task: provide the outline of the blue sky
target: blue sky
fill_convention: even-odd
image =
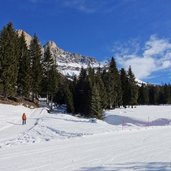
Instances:
[[[16,29],[23,29],[27,32],[32,35],[36,32],[42,44],[45,44],[48,40],[52,40],[56,42],[58,46],[68,51],[74,52],[94,57],[99,61],[103,61],[114,55],[119,67],[123,67],[127,68],[131,65],[136,77],[147,82],[158,83],[171,83],[171,0],[6,0],[2,0],[0,7],[0,29],[10,21],[13,22]]]

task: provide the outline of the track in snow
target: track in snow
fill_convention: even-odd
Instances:
[[[7,125],[3,124],[3,129],[0,130],[0,143],[2,148],[0,150],[0,171],[53,171],[106,171],[134,171],[171,171],[171,126],[169,121],[171,117],[170,112],[171,106],[161,107],[149,107],[145,106],[134,109],[108,111],[106,120],[112,122],[109,124],[98,120],[97,123],[92,123],[87,119],[77,118],[69,115],[59,114],[48,114],[44,109],[37,109],[31,112],[26,126],[20,125],[20,121],[14,118],[12,122],[16,124]],[[149,115],[152,123],[158,123],[158,125],[146,126],[148,122],[147,119]],[[123,117],[126,123],[123,130],[122,121]],[[143,124],[136,124],[141,122]]]

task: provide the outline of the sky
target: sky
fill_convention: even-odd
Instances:
[[[55,41],[57,45],[65,50],[89,56],[94,57],[99,61],[109,60],[112,56],[115,57],[117,64],[119,68],[123,67],[126,69],[131,65],[133,72],[138,79],[148,82],[158,84],[171,83],[171,0],[1,0],[0,7],[0,29],[9,22],[13,22],[15,29],[22,29],[31,35],[36,33],[42,45],[51,40]]]

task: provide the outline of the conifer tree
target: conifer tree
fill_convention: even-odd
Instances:
[[[140,104],[144,105],[149,103],[149,98],[148,87],[146,87],[143,83],[139,89],[138,94],[138,104]]]
[[[0,72],[1,70],[0,76],[0,80],[3,93],[4,98],[5,97],[10,96],[15,96],[16,94],[17,81],[18,73],[18,37],[15,31],[12,23],[10,23],[6,26],[4,27],[0,34]]]
[[[131,105],[133,108],[133,105],[137,105],[138,93],[138,89],[136,81],[135,82],[135,77],[132,71],[131,67],[129,67],[128,72],[128,81],[129,93],[129,97],[128,95],[129,103],[128,101],[129,105]]]
[[[100,96],[101,106],[103,109],[106,109],[108,104],[107,103],[107,94],[105,86],[103,81],[102,78],[101,68],[99,67],[96,74],[96,81],[95,81],[97,89],[98,89],[98,92],[100,92]]]
[[[58,82],[58,75],[56,67],[55,63],[54,66],[53,64],[49,72],[49,78],[48,82],[49,80],[48,85],[48,92],[50,96],[51,100],[51,105],[53,100],[53,99],[56,92],[57,92]]]
[[[152,86],[149,86],[149,104],[154,104],[152,105],[156,104],[155,90],[154,86],[150,85]]]
[[[98,119],[103,119],[103,111],[101,103],[100,94],[96,86],[96,85],[95,83],[92,87],[91,92],[90,101],[89,112],[90,110],[89,115],[90,117],[94,117]]]
[[[46,50],[45,48],[43,63],[42,64],[43,71],[42,74],[43,72],[43,77],[41,83],[41,94],[46,96],[47,100],[47,103],[50,99],[48,98],[50,98],[50,94],[51,94],[55,93],[57,84],[57,71],[55,67],[55,62],[52,57],[50,50],[50,49],[48,46]]]
[[[159,90],[160,92],[159,87],[151,85],[149,87],[149,104],[153,104],[154,105],[158,104],[159,94]]]
[[[159,87],[159,92],[157,100],[157,104],[166,104],[166,100],[164,91],[164,87],[160,87],[159,85],[158,89]]]
[[[113,83],[112,85],[111,78],[109,72],[106,71],[106,69],[104,69],[102,74],[102,78],[105,86],[106,87],[107,101],[107,107],[105,108],[110,109],[112,108],[112,91],[113,93],[112,89],[113,91],[112,87]]]
[[[163,87],[164,99],[164,104],[170,104],[171,102],[171,90],[169,85],[167,84],[165,84],[161,87]]]
[[[128,98],[129,94],[128,81],[128,77],[126,72],[123,67],[120,72],[120,76],[122,91],[122,97],[123,107],[127,108],[126,107],[127,104],[128,106],[128,100],[129,96]]]
[[[65,91],[66,85],[65,87],[66,83],[66,78],[61,75],[58,73],[58,80],[57,78],[58,82],[57,87],[57,91],[56,91],[53,99],[55,103],[59,104],[60,105],[67,103],[66,102],[65,95]]]
[[[17,83],[18,87],[17,85],[17,91],[18,95],[26,97],[29,97],[31,85],[31,77],[30,73],[31,71],[30,62],[30,58],[27,46],[25,39],[24,33],[22,31],[21,37],[19,39],[19,65],[18,70],[19,70]]]
[[[109,109],[119,107],[122,103],[122,95],[121,84],[119,76],[119,74],[118,70],[116,66],[116,63],[113,57],[112,58],[110,63],[109,64],[109,68],[107,73],[106,71],[104,75],[103,73],[103,79],[105,83],[107,92],[108,100],[108,107]]]
[[[65,99],[67,107],[67,112],[70,113],[74,114],[75,112],[74,105],[73,96],[71,85],[69,85],[67,84],[65,88]]]
[[[31,72],[32,79],[32,83],[31,87],[32,91],[32,100],[37,99],[39,94],[40,88],[40,84],[42,77],[42,68],[41,61],[42,55],[41,46],[38,39],[36,35],[35,34],[31,42],[30,47],[31,66],[31,68],[32,74]]]
[[[102,119],[102,103],[99,91],[100,88],[97,87],[96,84],[97,79],[95,75],[94,69],[93,69],[90,67],[89,67],[87,72],[86,70],[82,68],[80,74],[79,78],[77,82],[76,87],[75,89],[76,93],[74,96],[74,101],[76,113],[79,113],[87,117],[95,117],[101,119]],[[99,82],[98,84],[100,85]]]
[[[80,113],[80,114],[84,115],[88,114],[88,99],[90,92],[90,87],[88,83],[87,73],[86,69],[81,68],[81,70],[77,83],[75,90],[76,90],[75,97],[75,102],[73,103],[78,104],[75,107],[76,113]]]

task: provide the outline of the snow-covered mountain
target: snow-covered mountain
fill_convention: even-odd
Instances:
[[[90,57],[82,55],[79,54],[66,51],[58,47],[54,41],[49,41],[43,46],[42,53],[48,47],[49,47],[53,58],[55,61],[58,67],[57,67],[60,73],[64,75],[69,77],[75,75],[79,75],[81,68],[81,67],[86,68],[89,66],[96,67],[100,66],[99,65],[99,64],[95,58]],[[21,36],[22,32],[24,32],[25,38],[27,45],[28,46],[29,46],[32,39],[32,35],[31,37],[29,34],[22,30],[17,30],[18,35]]]
[[[86,68],[89,66],[91,66],[95,68],[99,66],[99,63],[95,58],[82,55],[79,54],[66,51],[61,48],[59,48],[57,44],[53,41],[48,41],[43,47],[42,49],[42,53],[49,47],[53,58],[57,65],[58,71],[62,74],[68,77],[71,77],[75,75],[78,76],[80,72],[81,68],[81,67]],[[27,45],[28,46],[29,46],[32,39],[32,35],[31,37],[29,34],[22,30],[17,30],[18,35],[21,36],[22,32],[24,32],[25,38]],[[146,84],[146,83],[140,80],[136,79],[138,85],[141,86],[142,82],[144,84]],[[102,65],[105,67],[106,64]]]
[[[146,85],[149,84],[145,82],[136,78],[135,81],[136,81],[138,86],[141,86],[142,84]]]
[[[58,47],[55,42],[51,41],[50,41],[46,43],[44,47],[45,51],[46,50],[48,46],[49,47],[53,58],[56,62],[58,66],[58,70],[64,75],[69,76],[78,75],[80,72],[81,67],[86,68],[89,66],[96,67],[99,65],[96,59],[91,57],[85,56],[79,54],[68,52]]]

